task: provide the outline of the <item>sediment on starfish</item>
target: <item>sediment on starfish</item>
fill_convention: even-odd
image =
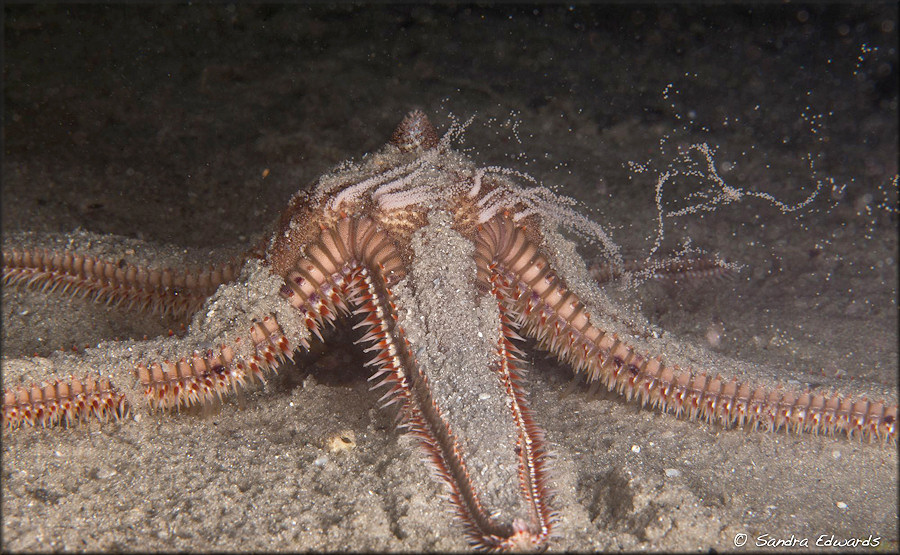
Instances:
[[[512,334],[506,323],[497,349],[501,360],[493,369],[507,397],[511,415],[518,431],[515,448],[519,459],[520,496],[526,501],[526,514],[504,521],[496,516],[500,507],[486,507],[471,477],[465,455],[454,432],[431,393],[427,376],[418,365],[401,328],[394,317],[390,291],[376,275],[371,275],[364,268],[359,271],[359,286],[353,297],[361,306],[355,313],[367,316],[358,326],[367,331],[360,342],[372,344],[366,351],[375,350],[377,354],[368,364],[377,368],[370,380],[382,379],[373,388],[388,387],[381,399],[383,408],[399,402],[400,418],[399,427],[418,440],[434,473],[446,487],[448,497],[472,546],[492,550],[541,545],[547,540],[557,515],[549,508],[551,495],[547,492],[543,434],[534,422],[526,405],[520,377],[513,363],[514,357],[508,334]]]
[[[294,350],[277,321],[274,317],[265,317],[262,321],[254,323],[249,333],[253,346],[254,354],[248,357],[238,356],[231,345],[221,345],[216,351],[210,350],[202,354],[196,351],[189,359],[183,358],[174,364],[166,360],[161,363],[141,364],[136,368],[135,373],[153,409],[175,409],[221,401],[225,393],[250,386],[254,381],[265,382],[265,374],[274,372],[283,361],[290,358]]]

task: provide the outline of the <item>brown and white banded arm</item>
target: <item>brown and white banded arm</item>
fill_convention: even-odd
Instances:
[[[599,381],[609,389],[666,412],[718,423],[726,427],[747,425],[755,429],[777,430],[783,427],[799,432],[856,435],[872,440],[897,441],[897,404],[802,391],[772,390],[759,386],[666,365],[660,358],[641,353],[618,337],[593,325],[584,303],[569,290],[536,245],[510,219],[498,216],[487,222],[479,229],[476,256],[480,280],[496,284],[523,333],[536,340],[540,346],[570,365],[589,382]]]

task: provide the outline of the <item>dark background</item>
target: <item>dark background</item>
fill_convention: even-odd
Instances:
[[[484,161],[551,157],[578,172],[581,158],[601,155],[609,161],[600,176],[614,198],[631,188],[621,171],[623,162],[646,159],[659,136],[702,138],[724,147],[750,139],[760,159],[788,147],[795,156],[815,147],[821,169],[842,182],[854,178],[845,195],[849,203],[897,171],[891,147],[896,145],[897,74],[895,5],[624,6],[366,6],[326,5],[182,6],[6,6],[4,73],[4,227],[68,231],[79,224],[99,232],[135,233],[169,242],[216,245],[272,219],[298,186],[308,184],[329,165],[378,147],[407,110],[422,107],[443,125],[448,111],[464,119],[476,115],[476,128],[496,119],[502,131],[518,120],[523,145],[507,136],[473,144]],[[838,160],[809,131],[800,114],[825,115],[827,140],[845,145]],[[591,203],[593,190],[583,182],[565,192]],[[629,135],[640,129],[643,148],[637,150],[615,131],[623,128]],[[552,148],[557,136],[564,138],[563,148]],[[273,170],[266,181],[259,179],[264,168]],[[740,182],[755,186],[750,172]]]

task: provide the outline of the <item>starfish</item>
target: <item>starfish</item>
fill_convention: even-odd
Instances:
[[[6,427],[67,425],[211,405],[272,373],[298,349],[308,350],[338,318],[350,320],[371,360],[373,388],[383,388],[382,406],[397,406],[398,425],[419,443],[471,545],[482,549],[507,550],[545,546],[559,521],[548,478],[548,445],[527,401],[520,344],[524,335],[571,367],[577,377],[668,414],[733,427],[844,435],[895,442],[897,403],[787,387],[769,387],[738,378],[690,370],[679,356],[664,352],[653,329],[634,315],[620,313],[590,282],[583,264],[572,262],[574,249],[556,230],[563,227],[601,244],[616,275],[624,266],[616,246],[600,226],[571,209],[571,201],[542,187],[522,187],[515,180],[534,181],[528,175],[500,167],[479,167],[450,146],[466,126],[456,124],[441,138],[425,115],[417,110],[403,120],[386,146],[360,164],[346,164],[293,197],[268,241],[251,250],[244,260],[202,270],[169,270],[137,261],[106,259],[88,235],[64,245],[4,247],[4,283],[72,294],[127,308],[193,318],[185,335],[140,342],[119,342],[88,350],[72,366],[92,369],[83,375],[5,389],[2,418]]]

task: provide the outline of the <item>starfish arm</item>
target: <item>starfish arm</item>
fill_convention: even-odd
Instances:
[[[131,264],[120,264],[86,253],[68,250],[55,250],[40,248],[3,248],[3,286],[16,286],[86,298],[108,305],[183,318],[195,312],[221,284],[231,282],[240,272],[242,262],[228,262],[215,268],[178,271],[169,268],[153,269]]]
[[[126,395],[118,392],[108,378],[98,376],[88,375],[81,379],[74,377],[62,380],[55,380],[51,383],[33,384],[29,387],[8,388],[4,392],[2,419],[5,427],[16,428],[24,424],[45,426],[60,424],[71,425],[75,423],[96,419],[102,421],[112,418],[122,418],[129,413],[130,407]]]
[[[518,433],[517,444],[521,493],[529,508],[530,522],[521,521],[515,528],[513,535],[496,543],[502,548],[518,551],[539,546],[549,539],[553,525],[558,521],[558,516],[552,507],[553,496],[547,485],[548,475],[546,467],[547,451],[543,431],[536,422],[528,405],[521,371],[516,365],[518,349],[514,346],[513,341],[523,339],[512,330],[515,325],[502,289],[498,286],[496,278],[492,284],[491,292],[497,301],[500,314],[500,334],[497,348],[500,359],[496,367],[498,377],[507,394],[508,404]]]
[[[360,342],[372,344],[366,351],[375,351],[375,357],[367,364],[377,368],[370,381],[380,380],[373,388],[387,387],[387,391],[381,399],[383,406],[399,405],[401,427],[418,440],[435,475],[446,487],[447,495],[455,514],[462,524],[471,545],[480,549],[503,550],[542,545],[549,537],[552,524],[556,522],[556,514],[549,508],[551,495],[547,492],[545,463],[546,453],[542,434],[525,402],[525,396],[518,371],[513,364],[514,356],[510,338],[515,337],[506,318],[502,318],[501,327],[509,332],[501,335],[497,349],[501,359],[492,368],[506,397],[518,436],[515,447],[519,460],[518,471],[522,497],[525,501],[528,519],[517,517],[505,522],[494,515],[507,511],[509,507],[486,507],[470,474],[466,453],[432,392],[428,377],[417,362],[398,320],[391,293],[380,271],[370,271],[364,267],[355,268],[348,288],[358,307],[354,313],[364,316],[358,326],[366,332]]]
[[[292,317],[290,306],[276,308],[283,300],[267,305],[264,300],[278,291],[280,280],[258,261],[246,264],[241,276],[244,281],[225,285],[208,300],[204,311],[196,316],[185,337],[173,337],[159,341],[115,342],[87,350],[79,362],[57,354],[47,361],[51,366],[73,370],[69,366],[81,366],[85,372],[84,376],[53,379],[37,384],[8,387],[4,392],[2,412],[3,423],[5,427],[69,425],[79,422],[122,417],[135,410],[177,409],[209,402],[256,380],[263,381],[266,373],[272,371],[299,346],[307,346],[308,331]],[[219,317],[221,310],[234,311],[227,321]],[[290,333],[285,333],[284,322],[289,322]],[[117,354],[104,355],[105,349]],[[221,323],[210,327],[211,321]]]
[[[252,343],[252,354],[243,356],[237,355],[233,346],[226,344],[221,345],[215,350],[207,350],[204,354],[196,351],[189,357],[183,357],[175,363],[166,360],[161,363],[139,364],[135,373],[153,409],[174,409],[208,403],[221,398],[230,390],[236,391],[250,385],[254,380],[265,381],[265,375],[276,370],[285,359],[290,357],[293,349],[282,328],[273,315],[254,322],[248,334]],[[235,348],[242,340],[239,336],[235,341]]]
[[[627,275],[631,275],[650,280],[676,282],[699,279],[715,279],[731,277],[735,269],[723,261],[702,256],[697,256],[688,258],[670,258],[648,262],[626,262],[623,267],[610,263],[600,263],[592,265],[589,270],[591,276],[600,285],[619,280]]]
[[[589,382],[599,382],[629,399],[636,398],[644,405],[649,404],[663,411],[719,423],[725,426],[743,425],[777,431],[783,426],[799,432],[859,435],[871,440],[896,441],[896,404],[787,389],[770,389],[763,387],[666,366],[661,360],[641,353],[615,335],[594,326],[585,306],[573,292],[569,291],[536,245],[530,241],[523,230],[503,216],[497,216],[480,228],[476,258],[479,268],[479,277],[497,282],[508,302],[507,307],[515,316],[524,333],[537,341],[539,345],[570,365]]]
[[[252,344],[250,354],[236,354],[236,350],[243,352],[240,336],[231,344],[222,344],[217,349],[195,350],[191,356],[181,358],[175,363],[166,360],[137,365],[132,371],[151,410],[179,408],[208,403],[232,390],[250,385],[254,380],[264,381],[265,374],[274,370],[294,350],[274,315],[254,322],[248,334]],[[136,399],[120,390],[109,377],[93,372],[81,378],[72,376],[29,386],[10,387],[4,390],[2,417],[4,427],[69,425],[94,420],[104,421],[125,417],[133,409]]]

